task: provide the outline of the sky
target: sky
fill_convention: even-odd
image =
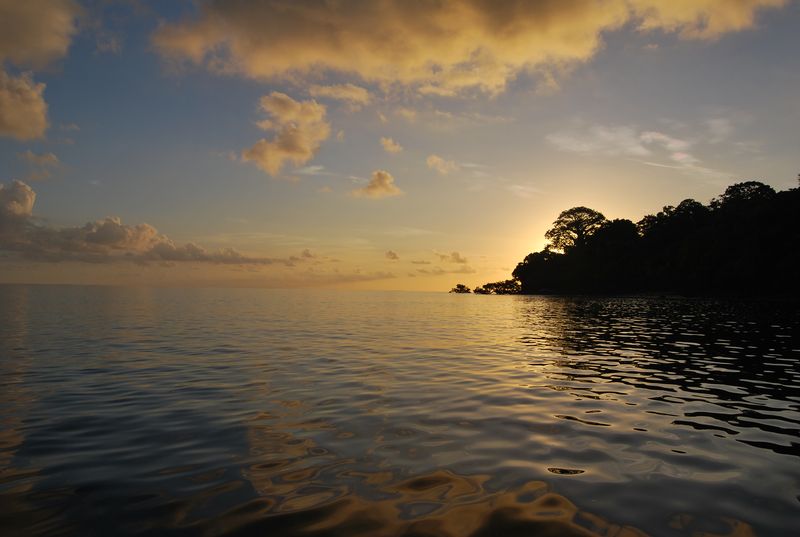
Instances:
[[[138,285],[296,287],[446,291],[460,281],[470,286],[506,279],[519,261],[545,245],[544,234],[561,211],[582,204],[609,217],[634,220],[690,197],[706,203],[736,181],[759,180],[778,189],[794,188],[800,171],[800,2],[788,0],[271,0],[221,0],[170,2],[138,0],[0,0],[0,282]]]

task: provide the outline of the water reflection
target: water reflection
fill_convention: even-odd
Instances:
[[[532,349],[531,367],[555,382],[545,387],[555,390],[571,390],[576,398],[616,399],[636,406],[645,394],[649,401],[667,403],[648,413],[676,418],[671,423],[711,432],[721,437],[742,435],[737,441],[787,455],[800,456],[800,420],[797,412],[800,401],[800,350],[795,336],[800,330],[800,320],[794,305],[778,303],[635,299],[574,300],[556,298],[548,300],[522,300],[518,307],[528,329],[519,340]],[[593,425],[610,425],[571,416],[557,416]]]
[[[0,524],[10,535],[430,535],[778,536],[800,525],[798,441],[800,426],[800,375],[797,307],[778,303],[652,299],[583,299],[528,297],[464,297],[406,294],[143,290],[0,287]]]

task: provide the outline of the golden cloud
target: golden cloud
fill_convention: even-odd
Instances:
[[[30,74],[26,72],[18,77],[11,76],[4,71],[0,69],[0,135],[8,136],[21,140],[30,140],[43,138],[48,126],[47,105],[43,97],[44,84],[34,82]]]
[[[429,168],[434,170],[441,175],[447,175],[452,172],[457,171],[461,168],[459,166],[454,160],[447,160],[435,154],[431,154],[426,158],[426,163]]]
[[[782,6],[786,0],[582,0],[542,1],[442,0],[438,1],[362,0],[322,2],[318,0],[266,0],[258,2],[241,0],[215,0],[202,4],[199,17],[162,25],[153,36],[155,46],[165,58],[202,65],[214,71],[260,79],[318,77],[325,71],[349,74],[370,82],[412,86],[425,93],[448,95],[472,88],[495,94],[504,90],[508,82],[521,72],[540,70],[545,72],[592,58],[601,45],[601,33],[632,23],[644,31],[655,29],[678,33],[682,38],[708,39],[753,26],[758,8]]]
[[[750,28],[754,26],[758,9],[768,7],[777,8],[786,4],[788,0],[670,0],[666,3],[662,0],[635,0],[636,12],[640,21],[639,28],[645,30],[659,29],[670,32],[675,32],[685,39],[714,39],[726,33]]]
[[[354,108],[369,104],[371,97],[369,93],[365,88],[348,83],[348,84],[333,85],[327,86],[314,84],[309,87],[309,92],[311,96],[316,97],[333,99],[347,102]]]
[[[350,194],[356,197],[381,198],[397,196],[404,193],[395,185],[393,176],[388,172],[384,170],[377,170],[372,173],[370,182],[366,186],[352,191]]]
[[[4,64],[10,63],[23,68],[42,68],[66,55],[71,39],[77,31],[76,17],[82,12],[80,6],[72,0],[0,0],[0,135],[13,137],[19,140],[42,139],[48,126],[47,115],[47,105],[43,97],[44,84],[34,82],[30,73],[13,76],[3,69]]]
[[[18,219],[24,219],[31,216],[34,203],[35,203],[36,195],[32,188],[23,182],[15,180],[8,185],[0,184],[0,232],[3,232],[3,223],[9,220]]]
[[[395,154],[403,151],[403,146],[391,138],[381,137],[380,142],[384,150],[389,153]]]
[[[262,110],[271,118],[258,123],[262,129],[276,131],[272,140],[260,139],[256,144],[242,152],[242,159],[253,163],[266,173],[273,176],[278,175],[286,163],[291,163],[296,166],[301,166],[313,158],[322,142],[330,136],[330,124],[325,120],[327,108],[313,100],[297,101],[283,93],[273,92],[269,95],[262,97],[260,104]]]
[[[76,18],[81,12],[80,6],[72,0],[0,0],[0,63],[8,61],[19,66],[41,68],[65,56],[72,38],[77,32]]]

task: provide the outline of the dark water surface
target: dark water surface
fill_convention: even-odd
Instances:
[[[0,533],[4,535],[440,535],[775,536],[800,535],[800,317],[797,306],[784,303],[621,298],[602,299],[315,291],[117,289],[109,288],[0,286]]]

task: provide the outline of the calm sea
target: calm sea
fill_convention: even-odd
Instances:
[[[443,535],[784,536],[800,534],[800,316],[798,306],[779,302],[622,298],[535,297],[318,291],[132,289],[92,287],[0,286],[0,533],[4,535],[265,535],[342,536]]]

